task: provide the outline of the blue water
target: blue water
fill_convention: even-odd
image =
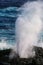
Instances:
[[[9,44],[14,44],[15,42],[15,22],[19,14],[21,14],[21,10],[20,12],[18,7],[8,7],[6,8],[0,9],[0,43],[3,39]],[[43,39],[43,33],[42,31],[40,38],[42,41]]]
[[[0,42],[1,42],[3,38],[6,42],[7,40],[7,43],[12,44],[15,42],[15,22],[17,18],[19,13],[20,13],[17,7],[9,7],[1,9],[0,10]]]

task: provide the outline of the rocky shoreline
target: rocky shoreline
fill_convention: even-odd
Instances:
[[[0,65],[43,65],[43,49],[40,47],[35,47],[35,55],[36,53],[35,57],[31,58],[26,58],[28,59],[24,58],[19,58],[19,56],[12,58],[14,59],[9,59],[9,55],[11,51],[11,49],[1,50],[0,51]]]

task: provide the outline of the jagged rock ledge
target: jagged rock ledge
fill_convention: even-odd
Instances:
[[[28,59],[24,58],[19,58],[19,56],[15,57],[14,58],[10,60],[9,57],[9,55],[11,51],[11,49],[1,50],[0,51],[0,65],[43,65],[43,49],[40,47],[35,47],[35,55],[36,53],[35,57],[31,58],[26,58]]]

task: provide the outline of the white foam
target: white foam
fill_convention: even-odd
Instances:
[[[43,25],[42,20],[42,16],[43,18],[42,11],[42,5],[43,7],[42,3],[38,2],[29,2],[31,3],[28,2],[25,4],[20,8],[18,9],[21,10],[22,10],[21,15],[20,14],[16,21],[15,27],[16,39],[16,43],[17,45],[16,46],[17,50],[16,50],[20,57],[20,58],[24,58],[33,57],[35,54],[35,52],[33,48],[34,48],[34,45],[37,45],[38,47],[38,42],[41,30],[42,30],[42,23]],[[43,45],[43,43],[41,44],[40,42],[39,46],[42,45]],[[13,49],[14,51],[14,48]]]

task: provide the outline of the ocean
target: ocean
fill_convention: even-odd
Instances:
[[[17,18],[20,13],[18,9],[18,7],[5,7],[7,8],[3,8],[1,9],[0,7],[0,49],[7,48],[9,48],[9,46],[12,47],[9,45],[13,45],[15,42],[15,22]]]
[[[0,51],[4,52],[2,54],[2,58],[0,55],[1,59],[0,60],[2,59],[2,61],[4,57],[6,61],[7,57],[9,58],[7,59],[12,59],[16,56],[18,55],[20,58],[28,58],[36,56],[35,55],[35,51],[34,47],[37,46],[35,47],[39,47],[43,48],[43,0],[36,0],[38,1],[34,0],[36,1],[33,0],[33,3],[32,0],[29,0],[29,1],[20,7],[21,8],[14,6],[9,6],[4,8],[0,8]],[[4,64],[5,65],[7,65],[5,64],[10,65],[8,64],[4,62]],[[0,61],[0,62],[2,65],[3,62]],[[8,57],[7,54],[7,52],[8,53]],[[10,47],[10,52],[9,50]],[[13,46],[14,44],[14,48]],[[5,56],[4,54],[5,52]],[[32,2],[29,2],[30,1]],[[8,49],[8,52],[7,51]]]

